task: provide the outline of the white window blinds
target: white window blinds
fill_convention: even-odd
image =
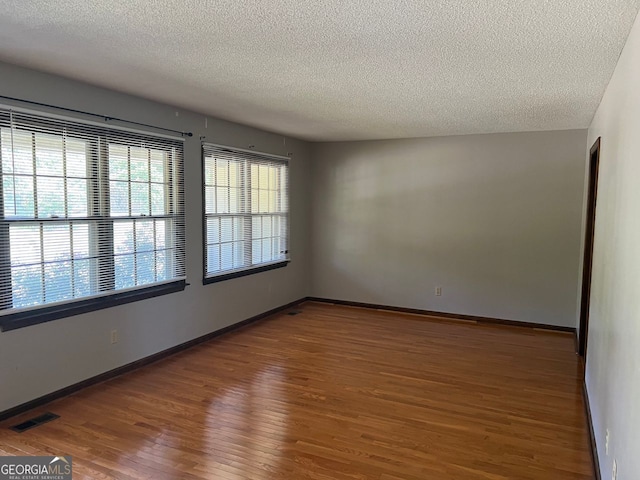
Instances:
[[[288,261],[289,240],[288,167],[287,159],[203,143],[204,183],[205,278],[219,278],[241,272],[247,273],[254,269],[262,269]]]
[[[0,164],[2,181],[0,187],[0,315],[92,298],[174,282],[185,278],[185,244],[183,166],[183,144],[181,140],[40,115],[0,109]]]

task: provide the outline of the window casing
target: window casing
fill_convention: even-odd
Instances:
[[[279,267],[285,266],[289,260],[288,159],[209,144],[203,144],[204,236],[204,282],[209,283]]]
[[[184,288],[184,223],[183,144],[181,140],[139,133],[60,118],[0,109],[0,328],[5,330],[62,317],[133,300],[141,296],[152,296]]]

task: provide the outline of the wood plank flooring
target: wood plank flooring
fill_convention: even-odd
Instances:
[[[279,314],[133,372],[92,387],[0,424],[0,455],[39,454],[72,454],[75,479],[288,479],[467,480],[593,480],[593,475],[581,389],[580,367],[571,335],[517,328],[428,319],[410,315],[307,302],[296,317]],[[62,418],[20,434],[7,428],[46,410],[58,413]]]

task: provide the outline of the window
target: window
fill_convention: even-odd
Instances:
[[[212,145],[203,144],[204,180],[204,221],[205,255],[204,282],[208,283],[279,267],[286,266],[288,258],[288,159]]]
[[[0,328],[6,330],[137,299],[183,289],[185,275],[184,254],[183,149],[182,140],[135,133],[119,129],[0,109],[0,166],[2,179],[0,189]]]

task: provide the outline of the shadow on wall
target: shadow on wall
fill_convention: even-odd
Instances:
[[[331,158],[321,178],[324,199],[319,207],[316,224],[329,226],[316,229],[319,266],[319,295],[349,300],[526,321],[574,326],[579,237],[579,202],[562,202],[564,190],[574,193],[572,182],[581,174],[571,162],[557,162],[552,172],[541,174],[541,168],[548,168],[552,161],[542,165],[527,161],[500,162],[500,169],[468,155],[450,162],[445,156],[427,160],[419,155],[393,158],[382,148],[373,153],[367,151]],[[435,286],[443,286],[443,297],[434,297]]]

